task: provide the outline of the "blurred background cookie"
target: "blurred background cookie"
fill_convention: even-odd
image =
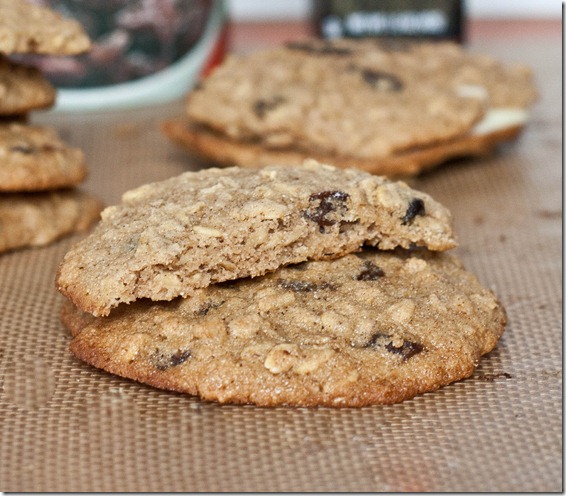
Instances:
[[[7,116],[22,114],[35,110],[49,108],[55,103],[56,90],[40,71],[35,68],[15,63],[11,61],[5,56],[0,55],[0,115]]]
[[[295,42],[273,49],[230,57],[196,88],[188,97],[185,117],[167,121],[163,127],[165,134],[194,154],[214,163],[258,167],[270,162],[293,164],[309,156],[345,167],[355,167],[375,173],[393,175],[413,175],[459,155],[481,155],[489,152],[496,143],[516,137],[527,121],[529,105],[536,99],[536,93],[530,72],[524,68],[507,67],[488,57],[472,55],[454,43],[398,40],[366,40],[338,39]]]
[[[82,182],[86,176],[87,170],[84,153],[80,149],[69,146],[62,141],[54,129],[46,127],[16,123],[6,124],[0,124],[0,191],[40,191],[74,186]]]
[[[10,57],[18,54],[67,55],[81,53],[89,49],[90,41],[78,21],[64,18],[46,7],[25,1],[0,0],[0,252],[28,247],[45,245],[67,234],[85,230],[97,220],[102,207],[101,202],[73,188],[83,182],[87,174],[86,160],[82,151],[65,143],[53,128],[29,124],[29,116],[33,111],[52,108],[57,92],[41,71]]]
[[[21,248],[44,246],[68,234],[85,231],[98,220],[102,205],[100,201],[93,196],[77,190],[61,190],[41,193],[6,193],[0,194],[0,253]]]
[[[58,55],[72,55],[85,52],[90,48],[90,41],[79,22],[73,19],[65,18],[55,12],[49,8],[26,1],[0,0],[0,52],[11,54],[16,53],[32,53]]]

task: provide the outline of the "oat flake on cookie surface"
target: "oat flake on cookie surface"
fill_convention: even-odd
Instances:
[[[360,249],[365,244],[385,249],[420,246],[440,252],[455,246],[451,217],[447,209],[426,194],[409,188],[406,184],[352,169],[345,170],[307,160],[303,166],[289,167],[272,166],[259,170],[232,168],[188,172],[161,182],[145,185],[124,194],[121,204],[107,208],[102,214],[102,220],[90,236],[70,249],[60,266],[57,278],[58,289],[80,308],[97,316],[108,314],[113,307],[139,299],[170,300],[178,296],[189,297],[197,289],[228,280],[262,275],[283,266],[313,259],[335,258]]]
[[[308,262],[280,269],[263,277],[217,284],[195,292],[192,298],[155,303],[147,300],[118,308],[108,317],[96,317],[81,312],[67,300],[62,313],[62,320],[74,336],[70,350],[81,359],[109,372],[161,388],[187,393],[223,403],[247,403],[259,405],[332,406],[358,406],[396,403],[470,376],[483,355],[493,349],[503,332],[506,320],[505,311],[492,292],[484,288],[452,255],[424,250],[396,250],[388,252],[367,248],[361,252],[332,260]]]

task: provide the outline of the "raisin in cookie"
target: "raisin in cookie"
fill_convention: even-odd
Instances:
[[[494,348],[504,329],[506,318],[504,310],[491,291],[487,290],[451,255],[423,250],[386,252],[368,249],[330,261],[315,261],[280,269],[263,277],[215,285],[199,291],[190,299],[178,299],[165,303],[139,302],[118,309],[108,317],[98,318],[83,314],[68,303],[61,317],[74,336],[71,351],[81,359],[101,369],[157,387],[187,393],[223,403],[249,403],[258,405],[339,406],[358,406],[396,403],[470,376],[482,356]]]
[[[56,93],[54,88],[47,80],[38,69],[31,67],[15,63],[4,57],[0,56],[0,115],[6,116],[21,115],[33,110],[42,109],[50,107],[54,104]]]
[[[462,154],[485,154],[499,141],[515,138],[523,127],[526,117],[525,108],[536,98],[529,72],[471,56],[454,44],[401,42],[395,43],[372,40],[340,40],[329,41],[316,40],[291,44],[274,49],[230,58],[189,95],[185,117],[164,122],[163,130],[167,136],[201,158],[222,164],[258,167],[277,159],[280,163],[298,163],[306,157],[387,175],[411,175]],[[515,100],[503,100],[501,96],[516,89],[520,96]],[[503,106],[505,111],[492,114],[495,107]],[[481,124],[489,117],[490,127]]]
[[[98,220],[102,205],[98,200],[80,191],[72,190],[64,190],[52,192],[11,194],[7,193],[0,194],[0,253],[19,248],[41,246],[46,245],[63,236],[71,233],[85,231]]]
[[[73,186],[82,182],[87,173],[84,154],[80,149],[68,146],[60,138],[54,129],[46,127],[16,123],[0,124],[0,192],[17,192],[50,190],[58,188]]]
[[[291,167],[272,166],[259,170],[237,168],[213,169],[191,172],[157,183],[149,184],[124,194],[121,204],[106,209],[102,214],[102,221],[88,238],[75,246],[67,253],[60,267],[57,279],[58,289],[83,310],[98,316],[107,315],[114,306],[141,298],[170,300],[178,296],[191,296],[195,289],[228,280],[264,274],[281,266],[311,259],[334,258],[360,249],[364,243],[386,249],[401,247],[424,246],[432,250],[445,250],[455,246],[450,212],[426,194],[413,190],[405,184],[352,169],[344,170],[308,160],[303,166]]]
[[[32,53],[58,55],[72,55],[82,53],[90,49],[90,40],[79,23],[75,20],[64,18],[54,11],[46,7],[21,0],[0,0],[0,51],[6,54],[21,53]]]

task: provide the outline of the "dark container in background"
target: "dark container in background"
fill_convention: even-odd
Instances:
[[[464,43],[464,0],[314,0],[313,17],[314,29],[317,36],[324,38],[351,37],[397,37],[446,40]]]
[[[49,7],[65,17],[74,18],[82,25],[92,41],[91,51],[75,56],[25,55],[18,58],[19,62],[36,65],[58,90],[55,110],[80,111],[124,108],[160,104],[180,99],[214,66],[220,63],[226,51],[229,22],[226,0],[30,0]]]

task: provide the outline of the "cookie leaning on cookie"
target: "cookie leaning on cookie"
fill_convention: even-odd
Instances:
[[[296,164],[308,157],[346,167],[354,167],[374,173],[392,175],[412,175],[456,156],[488,153],[498,142],[516,137],[526,122],[528,106],[537,98],[530,72],[522,67],[507,67],[489,57],[472,55],[453,44],[415,42],[340,39],[331,41],[313,40],[241,56],[232,56],[189,95],[185,117],[166,122],[162,129],[170,138],[198,156],[220,164],[259,167],[271,163]]]
[[[335,258],[360,249],[365,244],[383,248],[423,246],[433,250],[445,250],[455,246],[449,211],[424,193],[415,191],[403,183],[351,169],[345,170],[307,160],[303,166],[291,167],[272,166],[259,170],[237,168],[211,169],[186,173],[164,181],[143,186],[124,194],[120,205],[107,208],[102,214],[102,220],[90,236],[73,247],[66,255],[59,269],[57,280],[59,290],[83,310],[98,316],[108,314],[113,307],[142,298],[169,300],[179,296],[190,297],[195,290],[212,284],[243,277],[256,277],[285,265],[312,259]]]
[[[483,355],[492,350],[503,333],[506,318],[505,312],[492,292],[483,288],[455,257],[442,253],[401,250],[389,252],[367,249],[362,252],[327,261],[313,261],[280,269],[263,277],[213,285],[198,291],[190,298],[157,303],[142,301],[115,309],[109,317],[95,317],[81,312],[68,301],[62,310],[62,320],[74,336],[71,351],[82,360],[112,373],[161,388],[187,393],[223,403],[248,403],[267,406],[284,405],[307,406],[358,406],[396,403],[470,376]]]
[[[268,406],[356,406],[396,403],[471,375],[482,356],[492,350],[503,332],[507,316],[494,294],[481,286],[456,257],[440,252],[455,246],[449,212],[426,194],[410,189],[406,184],[352,169],[340,169],[310,160],[301,166],[272,166],[257,170],[233,168],[191,172],[124,193],[122,204],[106,209],[97,228],[64,256],[57,278],[58,289],[67,297],[60,318],[72,334],[71,351],[82,360],[104,370],[160,388],[183,392],[223,403],[246,403]]]

